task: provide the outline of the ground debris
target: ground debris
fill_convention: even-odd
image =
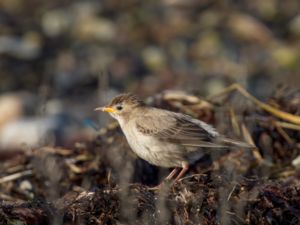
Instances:
[[[183,92],[166,92],[148,99],[148,103],[156,106],[190,114],[214,125],[224,134],[256,145],[257,149],[247,152],[241,149],[229,152],[225,151],[220,154],[208,154],[193,166],[188,175],[175,185],[165,184],[160,191],[148,190],[149,186],[157,185],[168,171],[152,166],[136,157],[130,150],[119,128],[113,124],[100,130],[95,140],[77,145],[69,149],[47,146],[33,151],[6,157],[0,165],[0,224],[24,224],[28,225],[39,224],[248,224],[300,224],[300,196],[299,171],[291,162],[300,155],[299,143],[300,135],[296,125],[280,126],[286,122],[254,104],[246,107],[235,107],[235,101],[228,100],[229,108],[220,106],[215,102],[210,102],[192,95],[188,95]],[[296,116],[299,111],[296,94],[285,97],[277,93],[266,103]]]

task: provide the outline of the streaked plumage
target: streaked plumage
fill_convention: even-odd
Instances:
[[[132,150],[140,157],[152,164],[163,167],[182,167],[182,170],[175,180],[178,180],[186,172],[188,165],[194,162],[202,156],[203,152],[203,148],[216,149],[220,149],[234,145],[246,148],[253,147],[245,143],[225,138],[221,135],[210,125],[202,121],[193,118],[187,115],[147,106],[137,97],[131,94],[123,94],[114,98],[108,106],[100,109],[109,112],[111,116],[117,119],[123,131]],[[172,178],[176,171],[172,173],[168,178]]]

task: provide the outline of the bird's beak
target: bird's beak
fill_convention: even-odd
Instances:
[[[94,111],[101,111],[111,113],[115,112],[115,109],[110,107],[99,107],[94,109],[96,110]]]

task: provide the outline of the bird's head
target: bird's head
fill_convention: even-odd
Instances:
[[[136,95],[129,93],[125,93],[127,94],[121,94],[112,99],[112,100],[107,106],[95,108],[97,109],[94,110],[99,111],[108,112],[112,117],[118,120],[121,118],[126,116],[130,114],[136,107],[143,106],[144,104]]]

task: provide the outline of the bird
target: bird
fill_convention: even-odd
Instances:
[[[148,106],[136,95],[131,93],[123,93],[113,98],[109,104],[103,107],[97,107],[94,111],[101,111],[109,113],[113,118],[117,120],[125,136],[130,147],[137,156],[158,167],[173,168],[169,175],[164,179],[167,181],[174,180],[174,183],[181,179],[188,170],[190,165],[196,162],[199,158],[203,156],[203,150],[208,149],[210,150],[228,148],[234,146],[242,148],[252,148],[253,146],[245,142],[233,140],[222,135],[212,126],[207,123],[185,114],[171,111],[154,107]]]

